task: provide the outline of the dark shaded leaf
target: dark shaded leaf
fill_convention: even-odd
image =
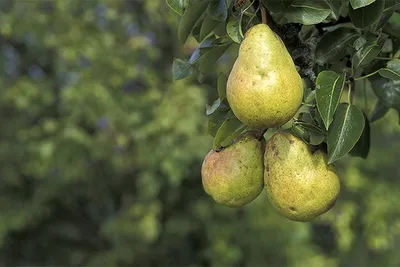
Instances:
[[[316,50],[315,55],[315,59],[318,64],[322,65],[326,63],[330,63],[334,60],[340,60],[344,56],[347,45],[356,39],[358,34],[355,30],[347,28],[339,28],[339,29],[326,33],[318,44]]]
[[[198,21],[205,11],[210,1],[206,0],[201,0],[203,1],[191,1],[184,13],[179,24],[178,31],[178,36],[181,43],[185,43],[187,39],[192,31],[197,21]]]
[[[284,1],[265,0],[262,0],[263,3],[268,9],[271,13],[283,13],[290,8],[290,7],[294,2],[294,0]]]
[[[350,3],[353,9],[357,9],[371,4],[376,1],[374,0],[350,0]]]
[[[222,102],[226,97],[226,91],[227,81],[228,77],[223,73],[220,73],[218,78],[217,89],[219,97],[221,100]]]
[[[332,121],[337,107],[339,103],[340,99],[345,83],[345,78],[346,76],[344,72],[340,75],[332,71],[322,71],[318,76],[316,82],[316,95],[317,107],[323,121],[326,129],[328,129]]]
[[[352,21],[355,27],[364,29],[365,28],[377,22],[380,18],[384,10],[384,6],[385,2],[384,0],[376,0],[376,1],[369,5],[357,9],[353,9],[350,5],[349,10],[349,14]]]
[[[372,24],[372,29],[375,33],[376,32],[380,29],[384,27],[393,14],[393,9],[386,9],[382,14],[382,15],[378,21],[373,25]],[[387,2],[386,0],[385,4]]]
[[[219,21],[225,21],[227,18],[228,14],[227,9],[227,5],[226,0],[211,0],[207,9],[207,12],[208,16],[214,20]]]
[[[329,5],[332,11],[333,16],[335,20],[339,19],[340,15],[340,11],[343,4],[343,1],[339,0],[326,0],[326,1]]]
[[[328,143],[328,163],[332,163],[341,158],[349,152],[355,145],[359,139],[362,133],[364,128],[365,122],[364,116],[361,110],[356,106],[345,103],[341,103],[338,107],[336,112],[331,126],[328,132],[327,145]]]
[[[386,107],[395,109],[400,112],[400,80],[393,80],[382,77],[378,75],[375,75],[368,78],[370,80],[373,90],[375,94],[378,98]]]
[[[369,119],[370,123],[371,123],[380,119],[389,111],[389,108],[384,105],[380,100],[378,100],[374,108],[369,117]]]
[[[206,16],[204,20],[200,29],[199,40],[200,42],[204,40],[214,29],[218,24],[218,21],[214,20],[208,16]]]
[[[400,39],[400,13],[394,12],[393,14],[387,22],[384,27],[384,31],[395,37]]]
[[[229,47],[231,43],[225,43],[221,45],[216,45],[212,47],[206,48],[201,48],[200,51],[201,56],[200,57],[198,61],[198,67],[200,72],[205,73],[211,71],[213,66],[218,59],[224,54]]]
[[[393,9],[395,7],[400,5],[400,1],[398,0],[385,0],[385,11],[390,10],[388,9]]]
[[[370,124],[366,116],[364,116],[365,120],[365,126],[362,134],[360,138],[356,144],[350,152],[350,155],[355,156],[357,156],[363,158],[367,158],[368,154],[369,154],[371,137],[370,136]]]

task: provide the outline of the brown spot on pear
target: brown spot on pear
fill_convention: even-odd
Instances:
[[[241,207],[251,202],[261,193],[264,186],[263,174],[264,170],[263,165],[263,158],[265,146],[265,140],[264,137],[260,142],[254,134],[247,134],[242,137],[231,145],[218,152],[211,150],[206,156],[203,162],[201,171],[203,187],[207,194],[211,196],[217,203],[231,207]]]
[[[327,163],[327,156],[325,152],[318,150],[313,153],[307,144],[297,137],[287,132],[278,132],[267,141],[264,159],[264,163],[268,168],[269,171],[264,173],[265,187],[269,200],[276,210],[284,216],[295,221],[310,221],[330,210],[339,196],[340,190],[340,182],[335,169],[333,165]],[[275,157],[275,151],[279,151],[279,157]]]

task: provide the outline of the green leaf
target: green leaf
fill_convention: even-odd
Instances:
[[[203,15],[195,24],[195,26],[193,28],[191,33],[192,35],[198,43],[201,43],[200,36],[201,29],[204,21]]]
[[[217,110],[221,103],[221,99],[219,98],[215,100],[211,106],[207,106],[206,113],[207,115],[211,115],[215,111]]]
[[[357,33],[355,30],[347,28],[339,28],[339,29],[326,33],[318,44],[316,50],[315,55],[315,59],[318,64],[322,65],[327,63],[331,63],[334,60],[340,60],[345,54],[346,49],[347,45],[357,38]]]
[[[298,120],[295,120],[293,124],[292,125],[292,130],[301,138],[306,142],[311,144],[312,145],[318,145],[323,142],[325,137],[324,134],[324,130],[319,127],[316,121],[312,117],[310,113],[303,112],[299,114]]]
[[[296,23],[300,23],[304,25],[310,25],[317,24],[321,22],[327,18],[331,12],[330,6],[324,1],[299,0],[289,1],[264,0],[263,2],[268,9],[275,14],[280,14],[286,18],[290,22]]]
[[[228,108],[217,108],[212,114],[208,116],[208,125],[207,134],[212,135],[214,138],[219,128],[225,120],[229,118],[234,116],[232,111]]]
[[[315,90],[311,90],[311,88],[307,88],[306,87],[305,92],[303,96],[303,102],[307,104],[308,104],[314,101],[316,97],[316,92]]]
[[[209,121],[211,121],[215,123],[220,125],[227,119],[233,116],[234,116],[232,111],[228,108],[218,108],[218,109],[208,116]]]
[[[225,21],[227,18],[228,14],[227,9],[227,5],[226,0],[211,0],[207,9],[207,14],[213,19],[217,21]]]
[[[353,44],[353,46],[357,51],[361,49],[367,42],[366,38],[364,37],[366,36],[361,36],[355,40]]]
[[[309,122],[306,122],[298,120],[299,121],[295,121],[294,124],[300,126],[308,131],[318,133],[323,134],[323,131],[314,124]]]
[[[364,116],[361,110],[357,107],[353,105],[346,103],[341,103],[338,107],[336,112],[331,126],[328,132],[327,145],[328,143],[328,164],[332,163],[341,158],[349,152],[355,145],[359,139],[362,134],[364,128],[365,122]]]
[[[352,59],[352,63],[354,68],[357,69],[361,67],[365,66],[372,62],[379,54],[380,53],[385,42],[387,38],[387,34],[381,34],[377,39],[370,41],[366,42],[354,55]],[[361,44],[355,44],[356,48],[357,47]]]
[[[387,22],[384,27],[384,31],[397,38],[400,39],[400,13],[396,12],[393,13],[393,14]]]
[[[263,3],[268,9],[271,13],[283,13],[290,8],[290,7],[294,1],[293,0],[285,1],[266,0],[262,0]]]
[[[179,59],[174,59],[172,69],[173,80],[175,81],[178,80],[183,79],[191,75],[192,73],[192,66],[190,62]]]
[[[393,9],[395,7],[400,5],[400,1],[398,0],[385,0],[385,11],[390,10],[388,9]]]
[[[371,123],[380,119],[389,111],[389,108],[384,105],[380,100],[378,100],[374,108],[369,117],[369,119],[370,123]]]
[[[236,135],[237,135],[238,132],[242,132],[243,131],[245,127],[242,122],[240,122],[236,117],[232,117],[227,119],[222,123],[215,136],[213,144],[213,149],[216,149],[222,145],[220,144],[228,138],[231,138]]]
[[[211,71],[213,66],[218,59],[224,54],[229,47],[231,43],[224,43],[224,44],[211,47],[207,48],[201,48],[200,50],[201,55],[198,61],[198,67],[200,72],[205,73]],[[204,53],[201,53],[203,49]]]
[[[332,71],[323,71],[319,73],[316,82],[316,95],[317,107],[320,114],[324,123],[326,129],[328,129],[332,121],[337,107],[339,103],[340,99],[345,83],[345,78],[346,76],[344,72],[340,75]]]
[[[166,0],[166,2],[171,9],[181,16],[184,14],[185,6],[185,0]]]
[[[332,12],[334,19],[338,20],[340,16],[340,11],[342,7],[343,3],[341,0],[326,0],[326,1],[329,5],[332,11]]]
[[[376,23],[371,26],[373,32],[377,32],[379,29],[383,28],[388,21],[392,16],[394,11],[391,9],[386,9],[382,14],[380,18]],[[385,5],[386,3],[388,1],[385,1]]]
[[[234,42],[239,43],[243,40],[243,33],[241,28],[241,24],[243,16],[241,13],[239,16],[231,16],[228,21],[226,30],[228,35]]]
[[[205,11],[209,3],[209,0],[203,0],[201,1],[191,1],[189,5],[181,18],[178,29],[178,37],[181,43],[185,43],[197,22],[203,14]]]
[[[290,22],[299,23],[306,25],[312,25],[317,24],[323,21],[331,14],[331,10],[329,5],[324,1],[295,1],[291,8],[287,11],[285,16]]]
[[[308,143],[310,142],[311,134],[310,132],[305,129],[300,125],[294,124],[292,124],[292,128],[291,126],[292,131],[297,137],[301,138],[304,142]]]
[[[357,156],[363,158],[367,158],[368,154],[369,154],[371,137],[370,136],[370,124],[366,116],[364,116],[365,120],[365,126],[362,134],[358,141],[350,152],[350,155],[355,156]]]
[[[389,79],[376,75],[375,75],[368,78],[371,83],[371,85],[375,94],[378,98],[386,107],[395,109],[400,112],[400,80],[393,80]]]
[[[350,3],[353,9],[357,9],[371,4],[376,1],[374,0],[350,0]]]
[[[384,77],[393,80],[400,80],[400,59],[396,59],[389,61],[386,68],[383,68],[379,70],[379,74]]]
[[[223,147],[227,147],[228,146],[245,131],[248,128],[244,125],[243,125],[237,129],[233,134],[229,136],[223,141],[219,144]]]
[[[317,109],[316,107],[309,107],[309,112],[316,125],[320,127],[318,128],[325,130],[324,124],[320,114]]]
[[[199,39],[200,42],[204,40],[214,29],[218,24],[219,22],[215,20],[214,20],[208,16],[206,16],[205,19],[204,19],[200,30]]]
[[[365,28],[377,22],[380,18],[383,12],[384,8],[385,1],[383,0],[376,0],[375,2],[367,6],[362,7],[357,9],[353,9],[350,5],[349,10],[349,14],[352,21],[355,27],[364,29]]]
[[[218,77],[217,88],[219,97],[221,100],[222,102],[226,97],[226,89],[228,77],[223,73],[220,73]]]
[[[311,132],[310,135],[310,141],[309,143],[314,146],[319,145],[323,142],[324,142],[325,136],[323,134],[319,133]]]

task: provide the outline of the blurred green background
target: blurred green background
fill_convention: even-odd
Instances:
[[[99,1],[95,0],[17,1],[3,0],[0,4],[0,52],[1,68],[0,121],[0,266],[40,265],[65,266],[376,266],[400,266],[400,165],[400,127],[397,113],[392,111],[372,125],[372,147],[367,160],[347,156],[337,164],[342,183],[341,196],[332,210],[311,223],[292,222],[278,215],[269,204],[264,192],[252,204],[237,210],[217,205],[203,191],[200,174],[203,157],[211,148],[212,138],[205,135],[207,122],[205,107],[216,95],[216,75],[207,77],[205,86],[193,79],[171,82],[171,65],[174,57],[189,57],[195,45],[192,40],[184,46],[178,43],[176,33],[179,17],[161,0],[141,1],[137,0]],[[225,56],[221,59],[213,70],[228,73],[234,57]],[[372,98],[369,104],[371,110],[374,104]]]

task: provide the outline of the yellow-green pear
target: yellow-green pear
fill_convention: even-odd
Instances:
[[[303,86],[301,78],[297,71],[292,59],[280,37],[265,24],[258,24],[248,30],[240,46],[238,57],[235,62],[228,79],[227,86],[227,98],[231,108],[237,118],[246,125],[256,129],[275,128],[281,126],[290,120],[298,110],[301,104],[303,96]]]
[[[340,182],[335,170],[334,166],[327,163],[327,154],[321,150],[312,151],[309,146],[300,139],[292,134],[287,132],[278,132],[267,141],[264,158],[265,172],[264,170],[265,187],[269,200],[276,210],[289,219],[297,221],[309,221],[326,212],[332,208],[339,195],[340,189]]]
[[[263,173],[263,157],[265,145],[265,139],[259,140],[252,134],[246,134],[231,145],[218,152],[212,149],[204,159],[201,171],[203,187],[207,194],[211,196],[217,203],[231,207],[241,207],[253,201],[262,191],[264,186]]]

